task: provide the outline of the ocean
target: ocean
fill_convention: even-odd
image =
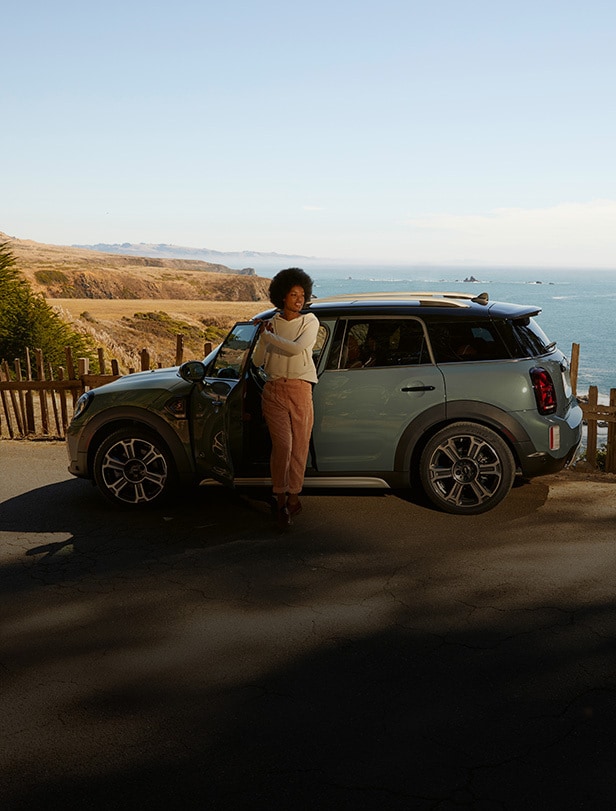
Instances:
[[[606,271],[582,272],[549,270],[501,270],[492,273],[483,269],[447,269],[437,268],[418,272],[417,268],[382,268],[371,266],[363,267],[304,263],[304,268],[314,280],[314,295],[321,297],[352,292],[430,290],[480,293],[486,291],[492,300],[534,305],[541,309],[537,321],[549,338],[570,358],[572,343],[580,344],[580,359],[577,394],[586,394],[590,385],[597,385],[601,400],[606,402],[611,388],[616,388],[616,333],[614,313],[616,302],[616,272]],[[257,269],[259,275],[271,277],[278,269]],[[478,280],[474,282],[463,281],[471,276]]]

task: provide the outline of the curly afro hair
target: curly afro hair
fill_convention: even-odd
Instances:
[[[290,290],[297,285],[303,288],[305,295],[305,302],[307,303],[311,300],[312,294],[313,282],[309,275],[299,268],[287,268],[277,273],[273,278],[269,287],[269,293],[270,301],[279,309],[284,309],[284,299]]]

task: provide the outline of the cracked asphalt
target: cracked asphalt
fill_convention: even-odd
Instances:
[[[613,809],[616,805],[616,485],[613,477],[565,473],[517,486],[503,504],[487,515],[462,518],[437,513],[420,500],[376,493],[310,492],[291,532],[274,529],[264,493],[200,487],[165,509],[136,514],[109,507],[90,484],[68,476],[64,444],[0,441],[0,800],[1,809],[354,809]]]

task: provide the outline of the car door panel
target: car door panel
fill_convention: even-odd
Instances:
[[[249,357],[256,341],[258,324],[241,322],[235,325],[218,349],[208,366],[206,377],[202,384],[195,384],[191,396],[191,407],[195,464],[200,474],[228,483],[232,482],[237,467],[242,467],[245,429],[245,417],[244,398],[247,386]],[[226,394],[217,393],[222,383],[227,388]]]
[[[379,471],[393,469],[398,444],[408,424],[417,416],[434,405],[443,404],[445,395],[443,377],[435,365],[424,364],[416,367],[395,367],[324,371],[314,391],[315,421],[313,439],[318,471],[343,472]]]

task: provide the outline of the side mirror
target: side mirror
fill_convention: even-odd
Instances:
[[[188,382],[203,382],[206,374],[206,368],[202,361],[188,361],[180,366],[178,372],[182,379]]]
[[[200,361],[188,361],[180,366],[178,371],[183,380],[192,383],[204,383],[206,374],[206,367],[204,363]],[[213,380],[215,381],[205,383],[206,391],[210,392],[218,398],[222,399],[226,397],[232,389],[231,385],[223,380]]]

